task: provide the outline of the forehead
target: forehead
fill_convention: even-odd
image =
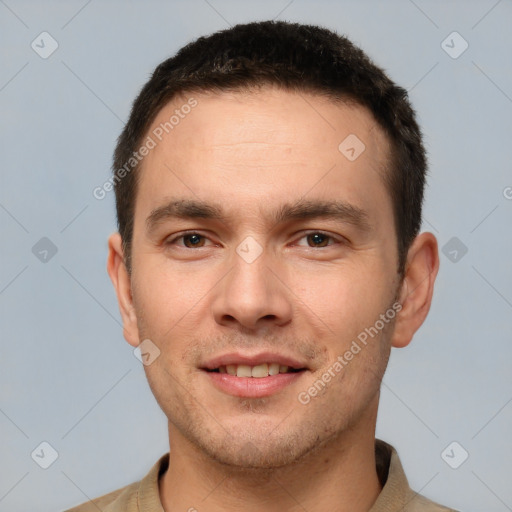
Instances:
[[[345,130],[351,130],[373,149],[370,156],[386,159],[388,140],[369,109],[349,99],[336,101],[317,94],[284,90],[273,86],[261,86],[247,91],[225,92],[198,92],[182,93],[162,108],[156,115],[149,132],[160,131],[167,145],[179,140],[187,140],[189,149],[207,150],[227,145],[232,146],[249,142],[257,150],[256,142],[294,145],[309,151],[316,149],[323,150],[328,143],[336,149]],[[197,105],[192,109],[186,107],[193,99]],[[379,154],[372,154],[376,149]]]
[[[316,95],[286,91],[269,86],[254,91],[213,93],[191,92],[175,98],[160,110],[147,133],[155,141],[155,147],[142,162],[136,210],[147,211],[170,196],[177,196],[213,199],[229,205],[240,201],[245,202],[245,213],[260,212],[262,204],[292,199],[320,197],[325,198],[335,195],[362,208],[366,204],[369,210],[377,210],[379,202],[388,202],[380,207],[390,207],[382,178],[387,166],[389,150],[388,140],[369,110],[359,105],[333,101]],[[185,106],[196,103],[192,109]]]

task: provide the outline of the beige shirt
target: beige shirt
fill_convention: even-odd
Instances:
[[[453,509],[447,508],[431,501],[411,490],[408,483],[396,450],[390,445],[376,438],[375,444],[377,472],[383,489],[369,512],[457,512]],[[68,510],[66,512],[117,512],[164,512],[159,495],[158,479],[167,469],[169,461],[169,452],[161,457],[142,480]]]

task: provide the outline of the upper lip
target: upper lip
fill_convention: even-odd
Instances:
[[[202,369],[213,370],[217,369],[221,366],[232,365],[241,365],[256,366],[265,363],[277,363],[296,369],[305,369],[306,365],[302,363],[293,357],[273,352],[262,352],[254,355],[250,355],[234,352],[220,355],[213,358],[204,363],[201,367]]]

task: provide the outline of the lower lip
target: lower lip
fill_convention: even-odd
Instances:
[[[291,373],[284,373],[261,378],[247,377],[239,377],[228,374],[223,374],[216,372],[212,372],[204,371],[211,380],[214,386],[221,391],[234,396],[248,398],[257,398],[269,396],[280,391],[294,382],[301,377],[305,370]]]

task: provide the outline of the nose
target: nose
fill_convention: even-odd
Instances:
[[[291,292],[286,285],[287,279],[283,268],[279,268],[264,252],[254,261],[247,261],[237,253],[231,260],[231,269],[221,281],[216,289],[212,305],[213,314],[217,324],[224,326],[240,326],[250,330],[267,329],[271,326],[283,326],[291,320],[292,314]]]

